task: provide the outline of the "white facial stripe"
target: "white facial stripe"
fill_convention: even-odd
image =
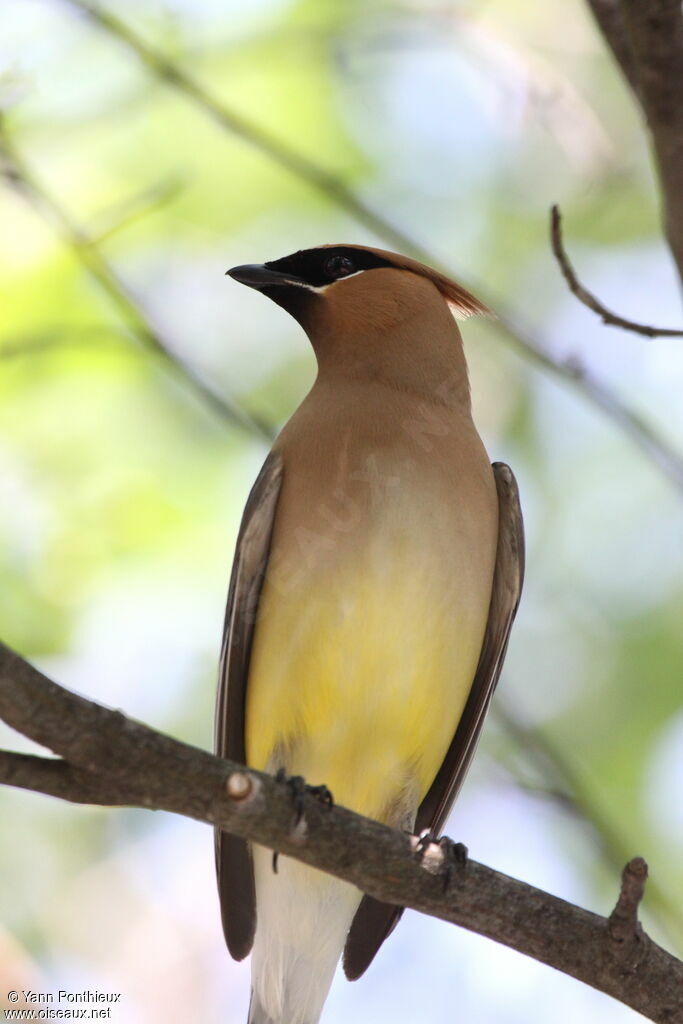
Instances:
[[[333,281],[321,286],[314,286],[308,283],[298,280],[293,279],[287,281],[287,283],[301,287],[315,293],[321,294],[325,292],[329,287],[342,281],[347,280],[360,274],[366,271],[362,269],[351,274],[346,275]]]
[[[310,288],[310,286],[298,279],[294,278],[288,278],[282,277],[277,283],[277,285],[284,285],[284,284],[301,287]]]

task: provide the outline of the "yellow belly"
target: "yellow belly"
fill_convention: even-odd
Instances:
[[[338,803],[380,820],[392,820],[397,806],[417,807],[439,769],[466,702],[478,660],[488,608],[489,581],[477,577],[477,566],[465,567],[458,577],[407,539],[384,542],[300,581],[286,593],[266,579],[253,644],[246,708],[246,746],[248,763],[257,769],[273,770],[282,762],[290,774],[302,774],[310,784],[327,784]]]

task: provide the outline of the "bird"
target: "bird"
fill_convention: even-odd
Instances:
[[[444,824],[470,764],[488,706],[499,677],[524,578],[524,534],[516,479],[507,464],[491,463],[472,419],[468,370],[457,320],[490,311],[467,290],[445,275],[409,257],[363,245],[335,244],[307,249],[263,264],[238,265],[227,272],[233,280],[263,293],[292,316],[307,334],[318,364],[312,388],[276,438],[247,500],[238,536],[227,604],[216,709],[215,748],[218,755],[287,780],[303,780],[348,808],[399,829],[436,836]],[[349,979],[361,976],[400,917],[402,909],[374,900],[349,884],[284,856],[276,864],[270,851],[215,828],[215,853],[223,929],[229,952],[237,961],[253,953],[248,1024],[318,1024],[339,958]]]

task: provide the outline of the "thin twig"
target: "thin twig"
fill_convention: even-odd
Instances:
[[[158,212],[178,197],[185,187],[185,183],[179,179],[172,179],[157,185],[129,198],[110,209],[104,211],[99,215],[96,229],[92,231],[93,244],[99,246],[119,232],[154,213]]]
[[[402,251],[411,253],[426,262],[431,260],[430,254],[405,232],[394,225],[367,205],[334,173],[326,169],[277,137],[258,127],[215,97],[189,72],[158,49],[149,44],[113,12],[87,0],[66,0],[102,29],[132,50],[153,75],[170,85],[193,102],[225,131],[238,137],[297,178],[304,181],[350,213],[362,223]]]
[[[357,221],[399,250],[448,274],[453,272],[404,231],[364,203],[340,178],[246,119],[211,94],[197,79],[166,55],[143,40],[133,29],[111,12],[87,0],[66,0],[69,4],[88,16],[93,22],[132,51],[155,76],[171,85],[217,123],[221,129],[235,135],[353,216]],[[507,341],[538,367],[570,384],[623,430],[626,435],[664,473],[677,489],[683,491],[683,456],[667,443],[634,411],[629,408],[608,388],[575,363],[554,358],[513,316],[506,315],[495,297],[483,295],[484,303],[499,314],[494,326]],[[467,281],[463,277],[463,283],[473,291]]]
[[[627,942],[640,937],[642,931],[638,918],[638,909],[644,895],[648,872],[648,865],[642,857],[636,857],[626,864],[623,870],[619,898],[609,918],[609,928],[612,938],[620,942]]]
[[[220,417],[268,441],[273,439],[272,429],[228,398],[221,396],[208,386],[188,363],[173,350],[170,344],[106,259],[92,237],[74,221],[62,205],[33,174],[9,137],[4,118],[0,114],[0,174],[14,189],[31,203],[49,221],[80,262],[98,283],[118,310],[136,338],[178,375],[182,377]]]
[[[98,323],[90,325],[71,324],[57,325],[49,329],[6,338],[0,342],[0,361],[7,361],[35,355],[42,352],[47,352],[59,347],[74,345],[78,346],[91,345],[94,339],[99,341],[108,339],[130,343],[135,337],[131,331],[111,325]]]
[[[554,361],[539,345],[532,347],[520,341],[521,336],[530,336],[528,331],[516,330],[513,315],[511,314],[496,321],[512,347],[519,349],[522,355],[544,368],[554,373],[557,367],[561,366],[563,376],[574,381],[581,393],[603,412],[612,423],[617,425],[628,439],[645,454],[646,458],[662,472],[679,491],[683,491],[683,458],[677,450],[667,443],[646,419],[635,410],[625,404],[615,392],[589,373],[581,362],[573,356],[561,362]]]
[[[650,338],[661,337],[683,337],[683,329],[660,328],[635,322],[613,313],[591,292],[579,280],[563,244],[560,206],[556,204],[551,207],[551,241],[553,252],[571,292],[586,306],[598,315],[605,324],[618,327]]]
[[[212,756],[62,688],[0,642],[0,717],[10,726],[60,756],[56,759],[0,752],[0,782],[77,802],[165,810],[212,824],[343,879],[382,901],[412,908],[485,935],[595,987],[661,1024],[683,1024],[683,964],[639,931],[636,957],[633,944],[613,937],[604,918],[473,861],[451,872],[441,845],[432,843],[425,858],[415,857],[415,838],[340,807],[325,805],[310,796],[304,797],[306,831],[295,828],[290,789],[270,776]]]

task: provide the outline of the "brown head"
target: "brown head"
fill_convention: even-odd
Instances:
[[[454,319],[490,311],[469,292],[444,275],[412,259],[379,249],[352,245],[330,245],[302,251],[265,264],[234,267],[227,273],[238,281],[263,292],[292,315],[304,328],[315,351],[321,374],[331,373],[378,381],[401,388],[431,391],[445,378],[461,372],[466,383],[466,373],[460,333]]]

